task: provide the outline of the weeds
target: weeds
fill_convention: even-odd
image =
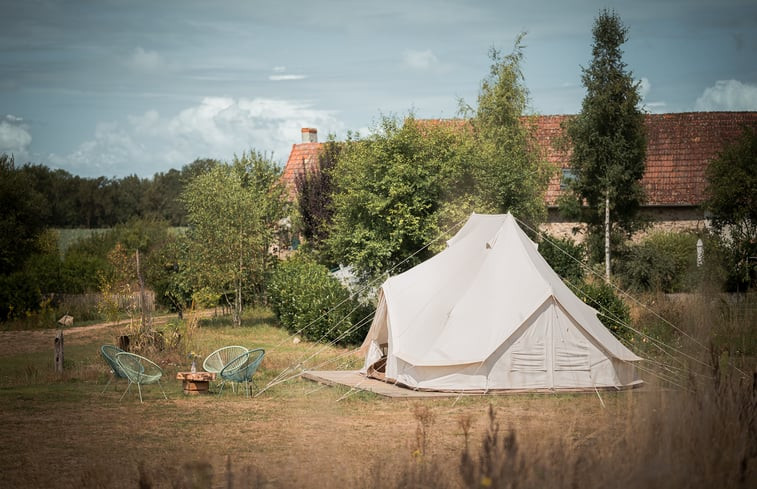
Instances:
[[[435,420],[435,415],[427,406],[420,404],[416,404],[413,409],[413,414],[417,422],[416,431],[416,446],[413,455],[420,458],[427,454],[428,450],[429,436],[429,431]]]
[[[753,299],[745,298],[734,309],[734,304],[723,305],[722,299],[704,300],[666,300],[667,309],[686,330],[663,332],[660,337],[673,341],[688,355],[678,359],[681,365],[680,389],[671,389],[651,376],[646,377],[647,387],[641,391],[606,396],[614,405],[618,417],[608,416],[595,431],[587,433],[568,416],[563,423],[571,429],[545,433],[538,437],[522,434],[520,429],[502,430],[494,406],[489,406],[484,432],[477,437],[471,413],[459,415],[458,424],[463,438],[458,457],[426,457],[423,464],[404,464],[398,477],[371,482],[373,488],[422,487],[455,488],[602,488],[606,487],[627,488],[645,487],[688,488],[696,487],[749,488],[757,485],[757,371],[754,367],[755,359],[744,354],[754,335],[753,312],[742,307]],[[416,406],[413,412],[417,425],[415,441],[420,453],[434,452],[435,441],[428,433],[434,413]],[[457,474],[449,472],[449,467],[456,467]]]
[[[70,342],[73,366],[60,381],[52,375],[50,345],[46,338],[38,349],[9,354],[0,363],[4,381],[0,406],[0,434],[7,443],[0,450],[7,485],[15,487],[310,487],[339,487],[396,488],[618,488],[748,488],[757,486],[757,374],[754,356],[747,354],[754,329],[753,296],[733,301],[718,297],[690,296],[683,304],[667,297],[659,314],[682,328],[690,338],[677,331],[664,331],[688,357],[676,358],[680,367],[676,380],[683,388],[672,388],[645,371],[646,386],[639,390],[601,394],[607,407],[602,409],[594,395],[523,395],[485,399],[468,397],[453,405],[444,401],[391,402],[366,394],[349,395],[349,404],[334,402],[343,393],[318,390],[298,380],[253,399],[171,396],[171,401],[139,405],[98,398],[103,386],[88,385],[80,379],[104,379],[105,366],[93,346]],[[283,332],[271,326],[237,327],[197,327],[194,346],[204,353],[224,344],[261,345],[270,351],[259,377],[262,384],[323,345],[295,343]],[[338,358],[347,351],[327,348],[323,355]],[[110,332],[103,330],[90,341],[99,345]],[[156,358],[164,366],[173,356],[162,351]],[[51,432],[66,443],[49,443]],[[234,466],[224,457],[229,452],[234,458]],[[181,386],[169,383],[177,393]]]

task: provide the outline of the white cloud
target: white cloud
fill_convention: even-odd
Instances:
[[[305,75],[285,74],[287,75],[271,75],[269,76],[269,80],[274,81],[282,81],[299,80],[307,78],[307,76]]]
[[[653,113],[659,113],[664,111],[667,105],[667,103],[663,101],[648,101],[647,98],[650,93],[652,89],[652,85],[648,78],[642,77],[639,81],[639,93],[644,108],[648,110]]]
[[[0,119],[0,153],[12,154],[19,158],[26,158],[28,155],[28,149],[32,139],[28,126],[24,123],[22,118],[9,114]]]
[[[276,73],[268,76],[269,80],[274,81],[284,81],[301,80],[307,78],[307,75],[295,74],[285,74],[287,67],[280,65],[274,67],[272,72]]]
[[[208,157],[228,161],[235,155],[251,149],[274,154],[275,159],[284,163],[293,143],[300,142],[301,127],[316,127],[324,135],[330,132],[338,133],[344,131],[344,125],[329,111],[315,109],[303,102],[257,98],[253,99],[218,97],[207,97],[197,105],[189,107],[170,117],[163,117],[155,110],[136,116],[129,117],[125,124],[111,123],[98,124],[93,139],[80,145],[76,151],[66,157],[54,155],[50,160],[57,165],[72,168],[75,173],[90,176],[121,176],[133,173],[146,177],[171,168],[179,168],[195,159]]]
[[[418,51],[414,50],[406,50],[403,55],[403,61],[405,65],[411,68],[419,70],[426,70],[440,66],[438,59],[431,50]]]
[[[722,110],[726,111],[753,110],[757,110],[757,85],[746,84],[736,80],[719,80],[712,86],[705,89],[700,97],[697,98],[695,105],[696,110],[701,111],[717,111]]]
[[[155,71],[166,66],[165,61],[159,53],[155,51],[146,51],[141,47],[137,47],[132,53],[127,60],[128,66],[138,71],[147,71],[145,72]]]

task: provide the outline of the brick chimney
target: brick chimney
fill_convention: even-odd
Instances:
[[[302,138],[302,143],[317,143],[317,128],[301,128]]]

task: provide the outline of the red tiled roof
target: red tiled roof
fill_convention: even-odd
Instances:
[[[737,138],[745,126],[757,129],[757,112],[695,112],[691,113],[646,114],[647,140],[646,169],[642,184],[646,192],[647,206],[696,206],[704,202],[706,183],[705,171],[708,163],[724,146]],[[563,135],[562,124],[570,115],[524,116],[524,122],[534,123],[536,139],[543,151],[543,157],[557,168],[569,168],[570,149],[561,149],[559,142]],[[315,166],[321,143],[303,143],[294,145],[285,169],[283,178],[294,197],[294,175],[302,170],[304,161],[310,171]],[[559,195],[562,172],[558,170],[549,182],[545,197],[546,204],[554,206]],[[465,121],[457,119],[445,120],[423,120],[428,124],[453,126],[464,125]]]
[[[305,143],[293,144],[289,157],[281,177],[286,187],[289,194],[293,200],[296,195],[296,175],[301,173],[306,169],[310,173],[317,167],[319,153],[323,143],[313,142]]]
[[[745,126],[757,129],[757,112],[695,112],[689,113],[650,114],[645,117],[647,132],[646,168],[642,183],[645,190],[648,206],[699,206],[705,200],[706,179],[705,172],[708,163],[727,144],[738,138]],[[561,168],[569,168],[569,152],[561,152],[549,144],[562,134],[560,124],[571,116],[546,116],[537,118],[537,137],[545,150],[547,159]],[[549,184],[545,199],[548,205],[554,205],[560,192],[561,171],[554,175]]]

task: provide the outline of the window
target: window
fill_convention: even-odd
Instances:
[[[560,190],[566,190],[568,186],[570,181],[575,180],[576,176],[572,168],[562,168],[562,176],[560,184]]]

